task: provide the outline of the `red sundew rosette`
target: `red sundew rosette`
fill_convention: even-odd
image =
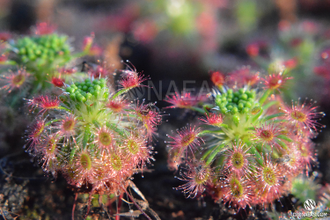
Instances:
[[[26,84],[30,81],[30,73],[26,72],[26,70],[24,69],[20,69],[15,72],[9,71],[9,75],[5,76],[1,76],[0,81],[3,81],[4,85],[0,89],[6,90],[9,94],[10,93],[14,90],[22,90]]]
[[[283,167],[281,164],[274,163],[269,156],[266,155],[263,162],[263,166],[257,167],[257,171],[255,179],[257,183],[256,184],[257,188],[256,189],[258,201],[258,203],[266,204],[271,203],[276,199],[279,199],[282,195],[282,189],[285,178]]]
[[[285,106],[281,109],[284,113],[284,116],[286,120],[296,126],[299,131],[302,132],[302,136],[313,137],[315,136],[315,132],[321,130],[319,129],[324,127],[321,123],[317,122],[325,115],[323,112],[316,112],[317,106],[312,106],[315,104],[311,101],[307,102],[305,99],[304,103],[300,104],[298,100],[298,102],[292,102],[292,104],[291,108],[287,106]]]
[[[232,149],[229,149],[224,152],[224,156],[226,157],[224,165],[223,172],[227,172],[235,174],[237,177],[241,177],[248,176],[252,174],[251,168],[253,155],[247,152],[251,149],[250,148],[243,144],[235,144]]]
[[[213,113],[209,113],[208,116],[206,113],[206,118],[201,118],[199,119],[205,123],[205,124],[218,127],[222,127],[221,126],[223,122],[223,116],[220,114]]]
[[[177,133],[174,137],[169,135],[167,136],[173,140],[171,141],[166,142],[170,148],[173,148],[177,155],[176,157],[183,157],[188,158],[189,155],[193,154],[198,147],[204,142],[202,138],[198,136],[200,132],[200,128],[196,128],[195,126],[189,126],[177,131]]]
[[[181,94],[180,94],[176,92],[175,95],[166,97],[165,101],[173,105],[170,106],[165,108],[191,108],[198,104],[198,103],[203,101],[208,97],[204,96],[195,96],[188,92],[184,92]]]
[[[187,198],[194,198],[201,195],[211,183],[212,181],[214,172],[212,171],[211,167],[207,165],[203,162],[195,160],[189,160],[185,165],[180,171],[180,177],[176,178],[180,180],[186,182],[186,183],[175,188],[175,189],[180,190],[185,194]]]
[[[254,189],[252,181],[249,178],[245,176],[238,176],[234,173],[230,173],[227,177],[221,180],[221,185],[223,189],[223,194],[222,199],[224,203],[228,203],[229,208],[233,207],[239,210],[240,209],[244,209],[248,207],[251,207],[253,203],[254,193]]]

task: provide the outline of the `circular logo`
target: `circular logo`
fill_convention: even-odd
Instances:
[[[310,199],[306,200],[304,203],[304,207],[307,211],[311,211],[315,209],[316,207],[316,202],[314,200]]]

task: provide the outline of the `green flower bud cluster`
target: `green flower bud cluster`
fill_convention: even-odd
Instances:
[[[241,88],[239,90],[234,92],[231,88],[225,91],[220,94],[216,95],[215,102],[216,104],[219,108],[221,113],[223,114],[227,114],[246,113],[250,112],[250,110],[258,105],[256,102],[256,92],[253,90],[249,90]]]
[[[56,65],[61,64],[68,62],[71,58],[70,52],[70,46],[67,41],[68,37],[64,35],[51,34],[49,35],[45,35],[30,37],[26,37],[18,39],[16,43],[12,46],[17,49],[16,51],[18,55],[18,62],[27,66],[28,67],[38,66],[42,66],[46,65],[51,66],[55,61]]]
[[[108,99],[109,95],[108,89],[106,85],[106,79],[102,78],[100,79],[94,79],[92,82],[89,78],[84,81],[79,83],[75,83],[70,86],[67,87],[66,90],[69,94],[70,99],[74,101],[82,102],[86,102],[88,100],[94,100],[100,98]]]

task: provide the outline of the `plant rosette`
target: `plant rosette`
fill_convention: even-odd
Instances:
[[[150,143],[156,131],[156,127],[161,121],[160,114],[148,104],[127,101],[126,94],[129,90],[140,85],[141,81],[133,81],[141,78],[135,71],[124,71],[120,84],[126,85],[129,81],[130,88],[122,88],[112,94],[105,78],[95,79],[93,78],[63,86],[63,93],[58,97],[53,97],[41,95],[27,101],[30,106],[37,114],[36,121],[30,127],[28,131],[27,151],[33,156],[40,159],[44,171],[54,174],[61,173],[76,192],[88,193],[92,195],[97,194],[112,194],[118,196],[126,192],[134,174],[143,172],[148,164],[153,160],[153,149]]]
[[[169,108],[177,107],[190,109],[205,115],[200,118],[200,123],[196,125],[190,125],[181,129],[175,135],[168,135],[170,140],[166,141],[169,151],[169,167],[180,171],[180,179],[186,183],[176,188],[185,193],[189,197],[193,198],[207,192],[217,201],[226,203],[237,210],[258,205],[265,206],[275,200],[279,200],[282,195],[290,192],[292,180],[304,171],[307,173],[315,161],[314,143],[311,140],[323,126],[317,121],[325,115],[321,112],[317,112],[313,102],[307,100],[303,103],[293,101],[292,106],[286,105],[281,98],[280,89],[284,87],[287,80],[292,78],[287,76],[285,72],[273,73],[259,79],[258,73],[248,75],[239,75],[224,77],[219,77],[219,71],[213,73],[212,79],[217,86],[214,90],[209,101],[202,100],[189,94],[176,95],[172,97],[167,97],[167,101],[173,105]]]
[[[88,46],[84,47],[82,52],[73,52],[74,50],[70,43],[71,39],[67,35],[56,33],[54,27],[46,23],[42,23],[37,25],[34,35],[29,35],[7,40],[4,44],[6,48],[4,54],[6,54],[6,61],[0,63],[4,68],[5,73],[2,76],[2,81],[5,85],[1,87],[9,92],[19,90],[18,92],[25,95],[27,93],[31,95],[35,95],[39,92],[44,92],[54,87],[63,87],[65,82],[67,82],[80,78],[85,79],[87,74],[79,73],[76,68],[70,68],[67,66],[72,66],[72,61],[83,56],[90,55],[93,41],[93,37],[84,37],[90,39]],[[8,71],[8,64],[10,69]]]

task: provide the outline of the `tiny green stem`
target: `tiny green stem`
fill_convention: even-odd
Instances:
[[[272,93],[274,91],[271,89],[270,89],[266,90],[266,91],[259,100],[259,104],[262,105]]]
[[[220,145],[219,145],[211,152],[209,157],[208,158],[206,162],[206,165],[210,165],[213,161],[214,159],[220,151],[225,145],[226,144],[222,144]]]
[[[285,122],[285,120],[281,120],[275,119],[277,120],[272,120],[273,123],[276,124],[283,122]]]
[[[258,152],[262,152],[262,146],[263,145],[259,144],[255,146],[255,148]]]
[[[219,125],[223,128],[228,129],[229,127],[229,125],[222,123],[224,124]]]
[[[113,100],[117,97],[124,93],[128,92],[130,89],[131,88],[125,88],[127,89],[122,89],[120,90],[111,97],[112,101]]]
[[[139,118],[139,116],[137,115],[131,114],[127,114],[127,116],[134,118]]]
[[[282,116],[283,115],[285,114],[283,113],[278,113],[276,114],[270,115],[265,117],[264,120],[265,121],[271,120],[271,119]]]
[[[71,56],[73,59],[82,57],[88,55],[86,52],[78,52],[80,53],[72,54]]]
[[[277,159],[281,156],[275,151],[273,151],[272,154],[272,158]]]
[[[285,149],[287,149],[288,148],[286,144],[280,140],[278,138],[276,141],[279,145]]]
[[[283,140],[290,142],[294,141],[288,137],[284,135],[278,135],[277,137]]]
[[[8,60],[4,62],[3,65],[14,65],[12,66],[18,65],[17,62],[16,62],[12,60]]]
[[[221,130],[205,130],[199,133],[198,134],[197,136],[201,136],[207,134],[221,133],[223,131]]]
[[[118,133],[120,135],[124,137],[128,136],[127,135],[125,131],[126,130],[123,130],[119,128],[118,127],[116,124],[112,123],[106,122],[106,126],[111,129]]]
[[[223,155],[219,155],[219,157],[217,159],[216,164],[213,164],[217,167],[224,167],[222,166],[226,157],[226,156],[222,154]]]
[[[100,123],[96,120],[95,119],[92,121],[96,128],[100,128],[101,127]]]
[[[55,109],[65,110],[66,111],[71,112],[71,110],[63,106],[60,106]]]
[[[49,126],[51,124],[55,122],[60,121],[60,119],[55,119],[51,120],[46,123],[45,122],[45,126]]]
[[[196,107],[190,107],[188,108],[194,111],[198,112],[204,115],[205,113],[206,115],[206,111],[203,109]]]
[[[83,144],[83,149],[86,149],[88,141],[89,141],[90,136],[91,132],[90,131],[90,127],[87,125],[85,129],[85,132],[84,132],[82,144]]]
[[[249,127],[244,130],[248,131],[255,131],[255,127]]]
[[[71,165],[72,162],[77,148],[75,146],[70,152],[70,161],[69,159]]]
[[[202,155],[201,159],[203,160],[207,159],[205,158],[208,157],[213,150],[218,146],[216,145],[212,147],[211,147]]]
[[[261,108],[260,110],[257,114],[252,117],[252,123],[253,123],[262,115],[263,111]]]
[[[255,156],[256,161],[260,164],[259,165],[263,166],[263,160],[260,154],[256,148],[254,147],[256,146],[250,146],[250,148],[248,152]]]
[[[267,103],[263,106],[264,111],[265,110],[266,110],[270,107],[276,104],[278,104],[278,101],[272,101]]]

